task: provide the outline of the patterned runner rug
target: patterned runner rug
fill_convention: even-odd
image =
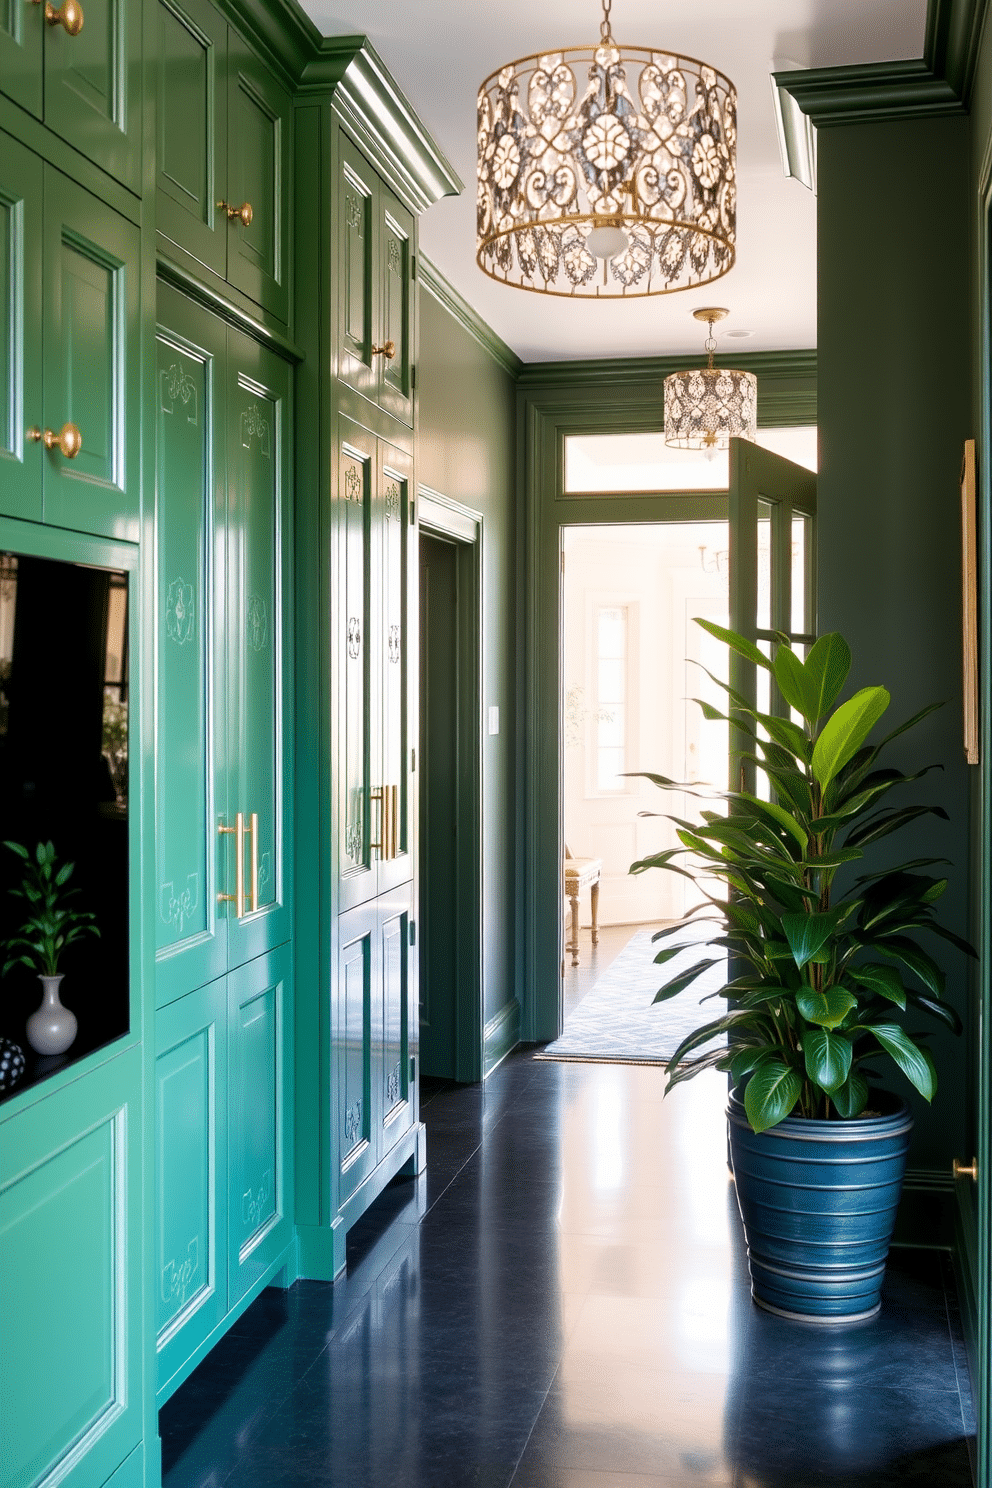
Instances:
[[[672,946],[674,939],[652,943],[652,930],[638,931],[578,1005],[566,1018],[562,1035],[534,1057],[544,1059],[655,1064],[667,1062],[685,1036],[699,1026],[724,1014],[727,1005],[720,996],[704,1002],[700,1000],[726,984],[726,956],[702,974],[697,983],[668,1002],[654,1005],[652,1000],[659,987],[706,955],[705,937],[714,927],[689,925],[684,928],[686,951],[659,967],[652,960],[659,946]],[[709,1042],[707,1049],[726,1043],[725,1037]]]

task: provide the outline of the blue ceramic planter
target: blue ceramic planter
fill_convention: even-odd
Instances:
[[[888,1248],[896,1218],[912,1122],[907,1106],[886,1092],[876,1092],[871,1102],[882,1114],[842,1122],[790,1117],[770,1130],[756,1135],[748,1124],[741,1099],[732,1092],[728,1111],[731,1151],[738,1201],[746,1235],[753,1299],[764,1309],[781,1315],[821,1323],[853,1322],[873,1316],[878,1310]]]

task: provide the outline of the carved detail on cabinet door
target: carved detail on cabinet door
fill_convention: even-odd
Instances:
[[[177,897],[173,881],[162,884],[160,889],[162,918],[165,923],[173,927],[177,933],[181,935],[186,921],[194,914],[198,907],[199,895],[199,876],[195,872],[187,875],[186,887]]]
[[[267,611],[265,599],[258,595],[249,595],[247,605],[247,618],[246,622],[248,643],[255,652],[261,652],[265,647],[267,639]]]
[[[166,598],[166,631],[170,640],[180,647],[188,643],[193,636],[195,607],[193,586],[180,576],[170,583]]]
[[[399,513],[400,494],[398,484],[392,483],[386,488],[385,497],[385,515],[387,521],[398,517]]]
[[[251,449],[256,438],[263,456],[269,460],[271,456],[270,421],[263,416],[257,402],[241,413],[241,439],[243,448]]]
[[[362,636],[361,629],[361,623],[358,617],[349,617],[347,636],[348,654],[351,659],[356,660],[360,657]]]
[[[387,1075],[386,1088],[387,1103],[390,1108],[397,1103],[400,1097],[401,1081],[401,1063],[397,1062]]]
[[[272,1169],[268,1169],[262,1175],[258,1187],[247,1189],[242,1196],[242,1222],[252,1236],[273,1213],[274,1186]]]
[[[161,406],[163,412],[170,415],[174,414],[176,401],[180,400],[187,412],[187,421],[194,426],[198,424],[198,402],[196,384],[181,362],[171,364],[167,370],[163,370],[161,378],[162,385]]]
[[[349,229],[356,231],[360,239],[363,235],[363,220],[364,216],[362,204],[354,194],[350,192],[346,194],[346,219]]]
[[[398,624],[394,624],[389,627],[388,640],[388,659],[390,663],[397,664],[399,663],[401,656],[400,628]]]
[[[359,805],[357,817],[348,823],[345,836],[345,845],[348,856],[355,862],[359,862],[362,857],[364,838],[360,809]]]
[[[199,1237],[195,1236],[188,1243],[185,1259],[171,1260],[164,1265],[162,1273],[162,1300],[176,1311],[183,1307],[186,1301],[200,1286],[193,1287],[192,1283],[199,1270]]]
[[[354,464],[350,464],[345,468],[344,477],[344,493],[347,500],[360,502],[362,497],[362,477],[360,468]]]
[[[394,237],[390,236],[388,240],[387,251],[387,263],[389,271],[394,274],[399,275],[402,269],[402,251],[399,243]]]

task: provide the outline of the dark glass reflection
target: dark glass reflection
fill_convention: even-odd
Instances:
[[[71,884],[80,890],[72,905],[95,914],[101,938],[85,937],[63,953],[61,999],[78,1016],[79,1034],[67,1054],[46,1060],[33,1055],[26,1042],[25,1021],[41,1000],[37,976],[21,965],[4,976],[0,996],[0,1033],[20,1043],[28,1057],[28,1069],[16,1090],[128,1031],[128,586],[124,572],[0,551],[0,842],[14,840],[33,852],[37,843],[52,840],[60,863],[75,862]],[[24,917],[24,903],[7,892],[21,881],[21,861],[0,846],[0,943],[17,931]]]

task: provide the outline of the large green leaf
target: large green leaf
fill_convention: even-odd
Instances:
[[[808,835],[792,814],[776,803],[762,800],[746,792],[735,793],[735,798],[745,801],[759,814],[767,817],[790,834],[805,852],[808,842]]]
[[[783,914],[781,918],[782,929],[796,964],[800,969],[813,959],[826,944],[837,928],[844,915],[846,907],[842,906],[833,910],[808,914]]]
[[[776,1125],[790,1114],[800,1097],[802,1082],[797,1072],[779,1059],[770,1059],[759,1066],[749,1080],[744,1093],[744,1107],[753,1131],[759,1133]]]
[[[691,967],[674,978],[657,992],[652,1000],[655,1003],[669,1000],[687,988],[692,982],[712,965],[716,964],[723,958],[709,958],[696,963]]]
[[[876,965],[866,965],[849,968],[847,975],[860,985],[904,1009],[906,1005],[906,991],[899,973],[894,968]]]
[[[946,981],[944,972],[923,948],[907,937],[892,935],[873,941],[866,936],[867,943],[874,945],[876,951],[892,959],[899,960],[919,977],[929,989],[933,993],[939,998],[943,997]]]
[[[852,1070],[844,1084],[831,1093],[831,1099],[839,1115],[846,1120],[857,1116],[865,1109],[869,1095],[869,1085],[864,1076],[857,1070]]]
[[[828,1030],[839,1026],[852,1008],[857,1007],[857,999],[849,992],[841,988],[833,988],[826,991],[804,990],[796,993],[796,1005],[805,1020]]]
[[[807,1074],[810,1079],[827,1093],[831,1093],[842,1085],[849,1075],[853,1058],[853,1046],[848,1038],[824,1028],[809,1028],[803,1034],[802,1040]]]
[[[772,667],[770,660],[750,641],[738,633],[720,626],[713,622],[699,617],[693,617],[696,623],[717,639],[726,644],[746,660],[771,671]]]
[[[809,711],[806,715],[815,723],[830,710],[839,695],[850,670],[852,659],[850,649],[841,635],[835,632],[823,635],[815,642],[806,659],[804,668],[806,689]]]
[[[868,687],[861,690],[837,709],[827,721],[814,747],[812,763],[813,774],[822,787],[826,787],[829,783],[862,746],[871,730],[883,715],[890,702],[890,693],[883,687]]]
[[[809,708],[803,662],[796,655],[789,646],[780,646],[776,653],[773,665],[774,674],[780,692],[787,703],[809,721],[814,721]]]
[[[910,1005],[923,1011],[940,1020],[958,1036],[962,1033],[962,1022],[955,1008],[945,1001],[911,989],[907,994],[907,998]]]
[[[936,1074],[932,1058],[929,1051],[917,1045],[897,1023],[867,1025],[865,1030],[873,1035],[927,1102],[932,1100],[937,1088]]]
[[[852,827],[845,839],[845,845],[852,846],[864,845],[888,835],[914,820],[926,815],[933,815],[944,820],[949,819],[946,811],[940,807],[920,805],[893,809],[881,812],[861,823]]]

